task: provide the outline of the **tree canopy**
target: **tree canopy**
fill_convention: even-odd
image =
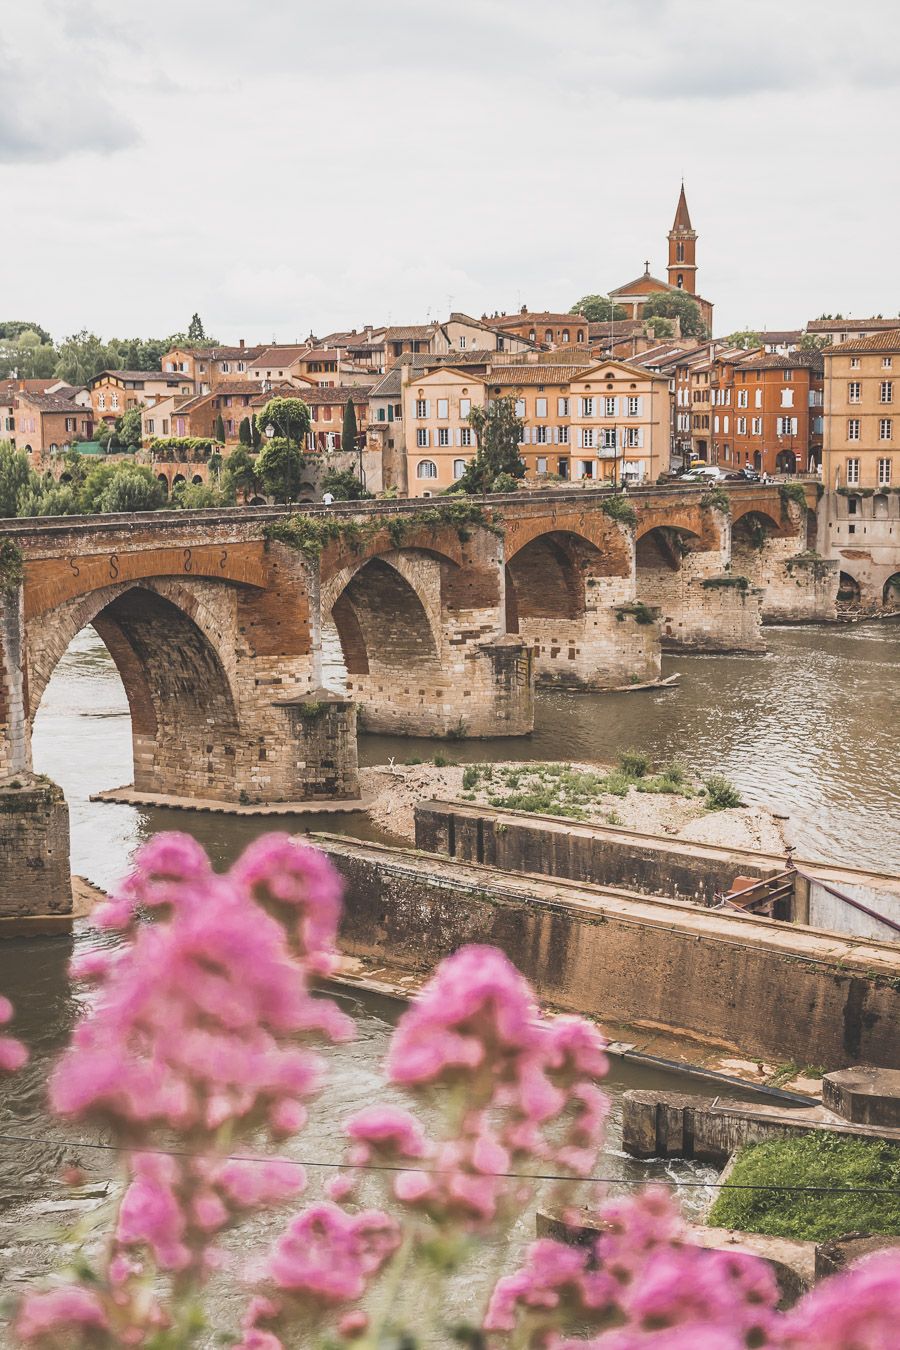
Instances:
[[[358,432],[356,415],[352,397],[348,396],[344,410],[342,428],[341,449],[349,451],[357,450],[357,438]]]
[[[273,438],[264,446],[257,459],[256,471],[267,493],[275,497],[276,501],[283,502],[295,499],[299,491],[301,474],[305,461],[298,448],[296,441],[280,436]]]
[[[351,470],[328,470],[322,477],[320,485],[323,492],[330,492],[336,500],[358,500],[371,498],[373,494],[367,490],[355,473]]]
[[[708,331],[703,320],[699,304],[689,293],[679,290],[673,290],[662,292],[654,292],[649,295],[643,306],[643,318],[648,319],[656,314],[666,318],[678,318],[682,336],[703,339],[708,337]]]
[[[140,447],[142,440],[142,428],[141,415],[144,404],[129,409],[118,418],[115,424],[115,438],[119,446],[130,449]]]
[[[607,296],[600,294],[589,294],[584,296],[570,309],[569,313],[573,315],[581,315],[592,322],[603,322],[624,320],[629,316],[626,308],[620,304],[614,302]]]
[[[468,419],[475,433],[477,446],[476,455],[467,465],[463,475],[454,486],[453,490],[481,494],[497,490],[509,491],[509,479],[519,479],[524,476],[525,466],[520,456],[519,447],[524,432],[524,422],[516,416],[514,398],[506,397],[492,400],[486,408],[479,406],[473,408]],[[494,486],[499,478],[500,486]]]
[[[303,399],[277,396],[270,399],[256,415],[255,424],[260,433],[265,434],[265,428],[269,425],[273,426],[276,436],[300,442],[304,441],[311,427],[311,417],[309,408]]]
[[[758,348],[761,344],[761,340],[759,332],[752,330],[737,330],[726,337],[724,340],[727,345],[732,347],[736,347],[747,350],[752,350]]]
[[[9,440],[2,440],[0,444],[0,517],[15,517],[18,513],[18,503],[21,492],[29,490],[36,477],[31,469],[28,457],[24,451],[17,451]]]
[[[258,491],[261,485],[255,462],[247,448],[240,446],[225,459],[222,476],[224,490],[233,494],[240,492],[249,497]]]

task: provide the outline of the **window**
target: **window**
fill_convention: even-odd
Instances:
[[[752,419],[752,435],[762,435],[762,419],[757,417]]]
[[[459,435],[459,444],[464,447],[470,447],[472,444],[472,429],[469,427],[461,427]]]
[[[460,458],[454,459],[453,468],[453,476],[455,480],[460,479],[464,474],[466,467],[466,461]],[[463,345],[465,340],[461,339],[461,345]]]
[[[676,246],[676,263],[684,263],[684,246],[683,242],[678,242]]]
[[[383,423],[386,419],[386,415],[384,406],[377,409],[377,420]]]
[[[781,390],[781,406],[785,408],[793,407],[793,390],[785,388]]]
[[[548,461],[546,457],[537,457],[536,462],[536,472],[539,474],[546,474],[548,470]]]
[[[581,399],[581,411],[583,416],[594,416],[594,397],[586,397]]]
[[[847,439],[852,441],[856,441],[860,439],[860,419],[856,418],[852,418],[848,420]]]
[[[526,404],[524,398],[517,398],[514,405],[515,411],[515,416],[518,418],[524,418],[526,414]]]
[[[580,477],[585,478],[593,478],[594,474],[594,466],[592,461],[580,461]]]
[[[535,403],[535,415],[540,418],[543,418],[547,416],[547,397],[537,397]]]
[[[569,444],[569,426],[561,426],[558,430],[558,439],[560,444]]]
[[[625,448],[640,448],[642,441],[641,428],[628,426],[625,430]]]
[[[848,384],[848,401],[851,403],[859,403],[861,400],[861,381],[850,381]]]
[[[568,344],[570,341],[570,334],[568,329],[564,329],[562,333],[562,340],[564,344]]]
[[[892,403],[892,381],[882,381],[880,387],[880,403]]]
[[[736,421],[736,430],[738,435],[746,435],[747,429],[747,419],[744,417],[738,417]]]
[[[763,401],[762,396],[762,392],[761,388],[756,388],[755,393],[754,406],[758,408],[762,407]]]
[[[595,444],[595,430],[591,427],[583,427],[581,430],[581,441],[580,443],[583,448],[593,448]]]
[[[155,433],[155,422],[153,418],[148,418],[146,425],[147,429],[147,433],[151,435]]]
[[[237,370],[239,373],[243,373],[247,367],[243,361],[239,361],[237,364]]]
[[[119,401],[118,394],[114,391],[111,395],[110,405],[112,410],[117,410],[119,407]]]
[[[640,397],[636,396],[629,396],[627,402],[627,414],[630,416],[636,416],[640,415]]]
[[[450,430],[446,427],[442,427],[438,429],[438,447],[445,448],[450,445]]]
[[[879,439],[882,441],[888,441],[892,439],[892,418],[882,418],[879,422]]]
[[[98,395],[98,410],[105,410],[106,406],[106,398],[105,393],[101,392]]]
[[[449,416],[449,400],[445,398],[439,398],[437,401],[437,417],[440,419],[447,419]]]
[[[438,475],[437,467],[433,460],[427,459],[418,462],[416,473],[418,479],[435,479]]]
[[[558,397],[557,402],[557,415],[561,417],[569,415],[569,401],[568,397]]]
[[[850,361],[850,369],[860,369],[860,359],[857,357],[852,357]]]
[[[169,419],[163,419],[162,424],[162,433],[165,437],[169,434],[170,428]]]
[[[534,329],[529,329],[529,340],[533,342],[536,340],[536,333]]]
[[[459,403],[460,413],[460,417],[464,419],[469,417],[471,410],[471,399],[467,398],[461,398]]]
[[[783,373],[783,379],[787,382],[792,381],[793,377],[793,371],[789,370],[785,370]]]
[[[230,373],[230,364],[227,362],[222,362],[220,368],[223,373]]]
[[[892,358],[889,356],[887,356],[882,359],[882,367],[885,369],[892,369]]]
[[[602,434],[601,447],[606,450],[615,450],[617,445],[616,428],[602,428]]]
[[[892,460],[889,458],[880,458],[878,461],[878,486],[889,486],[891,482],[891,470]]]
[[[459,339],[459,346],[460,350],[464,350],[467,345],[467,339],[465,335],[461,335]],[[456,461],[455,464],[461,463],[463,461]],[[460,475],[454,475],[458,477]]]
[[[744,408],[748,407],[749,392],[745,389],[738,390],[737,407]]]
[[[65,432],[75,432],[77,428],[76,420],[75,418],[65,417]]]
[[[429,404],[428,400],[420,398],[416,400],[416,418],[426,418],[429,414]]]
[[[854,485],[859,483],[860,479],[860,460],[857,458],[849,458],[846,462],[846,476],[848,485]]]
[[[606,397],[604,401],[606,416],[615,416],[617,408],[617,401],[615,397]]]
[[[429,444],[429,434],[427,428],[417,428],[416,435],[416,443],[418,448],[426,448]]]
[[[798,425],[798,419],[789,417],[779,417],[776,421],[778,437],[789,437],[797,435]]]
[[[544,425],[538,425],[533,429],[534,433],[534,443],[541,444],[546,444],[548,441],[548,427]]]
[[[729,430],[729,419],[728,415],[723,415],[723,432],[728,434]]]
[[[552,342],[553,338],[553,334],[551,329],[547,329],[545,332],[544,342],[548,344]]]

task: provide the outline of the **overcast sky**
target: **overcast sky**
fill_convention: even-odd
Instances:
[[[566,309],[584,292],[605,291],[650,268],[665,278],[666,242],[683,174],[698,244],[698,290],[716,304],[716,328],[797,326],[822,312],[896,315],[900,309],[897,243],[900,4],[895,0],[380,0],[159,0],[150,7],[125,0],[0,0],[0,318],[35,319],[59,336],[85,326],[105,336],[160,335],[185,327],[194,309],[221,340],[286,340],[362,323],[411,323],[461,310]]]

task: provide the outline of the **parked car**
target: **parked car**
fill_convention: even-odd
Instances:
[[[723,481],[729,476],[718,466],[705,465],[701,468],[691,470],[681,478],[680,482],[706,483]]]

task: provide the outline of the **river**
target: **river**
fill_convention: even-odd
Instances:
[[[897,729],[900,724],[900,627],[888,623],[843,629],[797,628],[770,631],[768,656],[665,658],[665,673],[682,672],[681,687],[665,692],[606,695],[543,692],[538,699],[536,732],[529,738],[451,744],[385,737],[362,737],[360,761],[370,764],[443,753],[459,761],[507,758],[610,760],[632,745],[663,761],[676,757],[697,772],[721,771],[737,783],[748,800],[768,804],[790,817],[790,831],[806,853],[882,869],[900,869],[900,785],[897,780]],[[11,1288],[53,1259],[59,1186],[54,1178],[63,1160],[78,1161],[95,1181],[114,1176],[114,1156],[78,1146],[76,1140],[97,1140],[96,1131],[68,1131],[47,1115],[44,1100],[45,1077],[81,1006],[65,975],[68,956],[96,939],[82,922],[71,938],[17,940],[0,947],[0,989],[17,1003],[17,1032],[32,1046],[32,1063],[6,1085],[0,1108],[0,1133],[18,1138],[0,1143],[0,1260]],[[35,767],[63,785],[71,809],[72,870],[108,887],[121,875],[135,846],[156,829],[187,829],[203,842],[218,867],[226,864],[266,825],[263,821],[90,803],[90,793],[131,781],[130,721],[124,691],[110,657],[92,630],[82,632],[63,659],[44,695],[34,732]],[[397,1007],[371,995],[342,996],[357,1025],[357,1041],[330,1052],[331,1086],[294,1153],[323,1162],[338,1161],[337,1121],[346,1112],[385,1092],[379,1069]],[[634,1086],[689,1090],[685,1077],[614,1061],[607,1085],[613,1105],[603,1174],[627,1182],[646,1175],[691,1182],[708,1180],[710,1174],[691,1164],[636,1163],[621,1154],[620,1102],[624,1089]],[[279,828],[325,828],[384,838],[361,816],[322,815],[278,821]],[[533,1213],[522,1215],[514,1248],[533,1236]],[[681,1193],[689,1211],[701,1204],[707,1192],[689,1187]],[[462,1304],[478,1292],[475,1273],[460,1284]]]

